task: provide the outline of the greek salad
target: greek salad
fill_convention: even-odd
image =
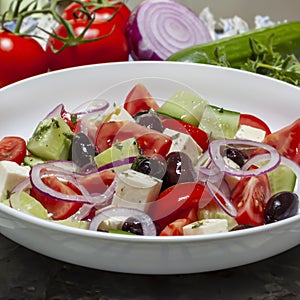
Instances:
[[[28,140],[18,136],[5,136],[0,141],[0,202],[28,214],[54,222],[89,230],[121,234],[153,236],[172,236],[212,234],[263,226],[295,216],[299,213],[299,195],[295,192],[300,174],[300,119],[273,133],[266,122],[253,115],[216,106],[198,95],[184,90],[178,90],[161,104],[153,97],[145,85],[138,83],[130,91],[121,105],[103,100],[91,100],[70,111],[61,103],[39,122]]]

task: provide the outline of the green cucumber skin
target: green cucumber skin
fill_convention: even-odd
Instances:
[[[252,53],[249,44],[249,39],[252,38],[264,44],[268,45],[268,39],[273,35],[274,35],[272,44],[275,52],[276,51],[283,55],[293,54],[300,60],[300,22],[290,22],[254,30],[231,37],[223,38],[218,40],[203,44],[196,45],[182,50],[174,54],[167,59],[169,61],[181,61],[186,62],[210,64],[211,60],[215,60],[215,51],[218,46],[220,53],[226,53],[226,58],[232,67],[238,68],[245,63],[247,59]]]

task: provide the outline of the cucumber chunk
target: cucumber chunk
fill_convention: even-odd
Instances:
[[[24,165],[26,165],[30,167],[32,167],[37,164],[46,162],[42,159],[34,156],[28,156],[30,155],[26,156],[25,155],[24,161]]]
[[[60,116],[56,116],[42,120],[38,125],[32,136],[29,140],[27,144],[27,149],[35,156],[43,160],[64,160],[68,159],[73,136],[74,135],[70,128]]]
[[[284,191],[293,192],[295,188],[297,178],[296,174],[287,166],[282,164],[278,166],[278,167],[267,174],[268,176],[270,187],[271,195]]]
[[[208,104],[208,102],[197,95],[183,90],[179,90],[174,94],[157,110],[157,113],[169,116],[170,117],[184,121],[191,124],[195,126],[199,126],[199,121],[205,108]]]
[[[218,139],[233,139],[239,127],[240,113],[238,112],[228,110],[211,105],[207,105],[203,113],[202,117],[200,121],[199,128],[203,130],[213,138]]]
[[[97,167],[100,167],[114,162],[120,160],[140,155],[140,148],[138,143],[135,138],[130,138],[123,141],[119,142],[118,142],[111,147],[98,154],[94,159],[95,163],[96,163]],[[120,168],[117,169],[120,170]]]

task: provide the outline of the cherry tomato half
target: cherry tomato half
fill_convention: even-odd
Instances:
[[[26,142],[23,138],[15,136],[7,136],[0,140],[0,161],[5,160],[9,161],[13,161],[19,164],[21,164],[23,161],[26,154]]]
[[[264,211],[265,205],[267,201],[270,197],[270,188],[267,175],[263,174],[255,177],[246,177],[241,179],[237,184],[231,196],[232,201],[236,208],[238,213],[236,220],[239,224],[248,225],[258,226],[264,224]]]

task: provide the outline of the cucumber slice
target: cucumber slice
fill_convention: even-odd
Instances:
[[[202,117],[200,121],[199,127],[203,130],[213,138],[218,139],[233,139],[239,127],[240,113],[238,112],[227,110],[211,105],[207,105],[203,113]]]
[[[30,167],[32,167],[37,164],[46,162],[40,158],[33,156],[25,156],[24,161],[24,165],[26,165]]]
[[[282,191],[286,191],[293,192],[295,188],[297,178],[296,174],[287,166],[282,164],[278,166],[278,167],[267,174],[268,176],[270,187],[271,195],[273,195],[277,193]]]
[[[48,118],[39,123],[31,138],[29,140],[27,145],[27,149],[35,156],[44,160],[64,160],[68,159],[73,136],[74,134],[64,120],[59,116]]]
[[[181,120],[191,124],[195,126],[199,126],[199,121],[205,108],[208,104],[208,102],[197,95],[183,90],[179,90],[173,95],[157,110],[157,113],[169,116],[173,118]]]

